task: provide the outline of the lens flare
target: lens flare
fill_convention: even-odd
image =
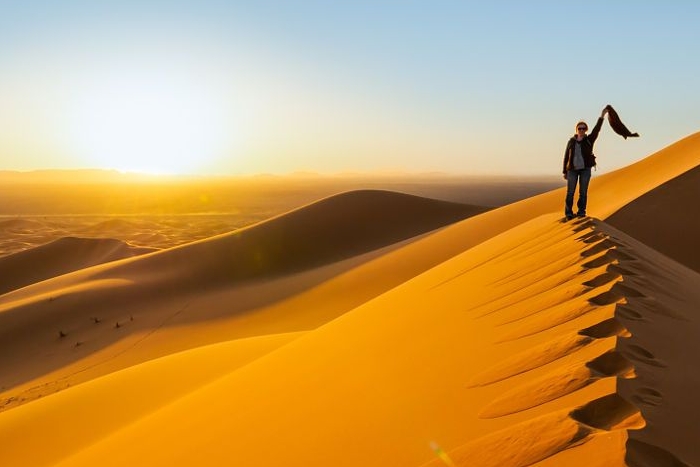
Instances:
[[[442,460],[447,466],[452,467],[457,467],[445,451],[435,442],[430,442],[430,446],[432,450],[433,450],[440,460]]]

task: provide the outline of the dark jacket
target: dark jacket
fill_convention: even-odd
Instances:
[[[601,129],[604,119],[600,117],[591,132],[584,137],[580,143],[585,167],[588,168],[596,165],[595,156],[593,153],[593,146]],[[566,174],[568,170],[574,170],[573,164],[574,154],[574,145],[576,141],[576,136],[573,136],[567,143],[566,149],[564,154],[563,167],[563,174]]]

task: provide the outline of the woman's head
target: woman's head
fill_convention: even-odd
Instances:
[[[585,135],[588,129],[588,126],[585,121],[578,121],[575,127],[575,130],[577,135]]]

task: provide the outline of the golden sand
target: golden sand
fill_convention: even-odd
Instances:
[[[664,202],[693,203],[699,188],[675,179],[700,165],[700,134],[693,135],[625,169],[592,179],[589,205],[593,218],[561,223],[562,189],[455,222],[427,235],[410,223],[375,229],[382,219],[365,219],[348,228],[343,212],[360,219],[365,205],[386,201],[375,192],[352,193],[313,204],[248,229],[160,251],[82,267],[60,276],[33,283],[31,266],[17,273],[30,283],[0,296],[3,391],[0,395],[0,464],[27,466],[217,465],[274,466],[625,466],[687,466],[700,464],[696,441],[700,428],[699,380],[695,366],[700,340],[700,274],[659,252],[659,236],[653,248],[640,241],[641,231],[620,220],[616,228],[605,220],[632,206],[638,211],[662,189]],[[402,208],[420,224],[419,207],[407,202]],[[691,235],[683,248],[694,248]]]

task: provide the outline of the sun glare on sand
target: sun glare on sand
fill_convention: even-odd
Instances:
[[[195,173],[212,164],[213,160],[224,155],[234,136],[233,126],[225,111],[221,98],[208,91],[202,83],[165,76],[136,74],[129,76],[113,76],[87,88],[72,103],[73,110],[69,117],[69,143],[88,166],[100,168],[161,174]]]

